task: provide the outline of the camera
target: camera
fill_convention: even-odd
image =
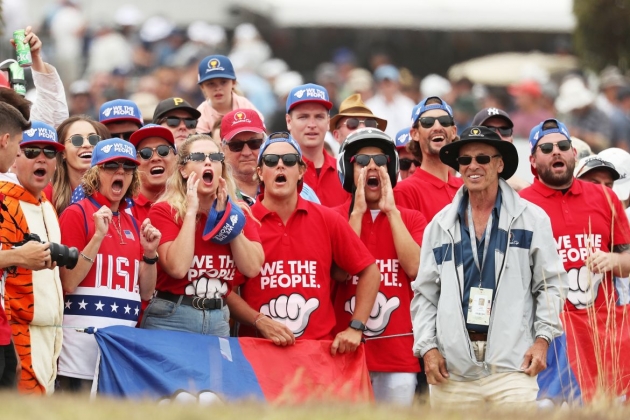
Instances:
[[[65,267],[68,269],[73,269],[77,264],[79,256],[79,250],[75,247],[68,247],[62,244],[50,242],[49,244],[49,248],[51,255],[51,261],[57,264],[58,267]],[[43,243],[38,235],[33,233],[26,233],[22,241],[13,244],[15,248],[23,245],[30,241],[35,241],[41,243]]]

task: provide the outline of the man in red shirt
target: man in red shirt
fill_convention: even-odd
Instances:
[[[400,206],[421,211],[428,221],[432,220],[434,216],[448,204],[452,202],[457,191],[463,184],[462,180],[451,173],[450,168],[442,163],[439,156],[440,149],[445,145],[450,144],[456,136],[457,132],[451,107],[439,97],[428,97],[413,108],[411,121],[412,127],[410,131],[411,139],[407,147],[410,152],[421,162],[421,166],[410,176],[396,187],[394,191],[396,202]]]
[[[329,112],[332,106],[327,90],[321,86],[313,84],[307,84],[293,88],[287,98],[286,107],[286,121],[288,130],[300,146],[304,155],[304,162],[308,166],[303,181],[314,190],[322,205],[329,207],[341,205],[349,196],[347,192],[343,190],[338,178],[335,158],[324,152],[324,139],[329,127]]]
[[[242,298],[253,308],[287,326],[298,339],[334,339],[331,348],[331,354],[355,351],[360,343],[378,291],[380,274],[369,252],[344,219],[333,210],[302,199],[298,194],[306,168],[299,145],[287,133],[280,133],[276,136],[271,136],[262,145],[258,159],[257,174],[261,182],[261,194],[258,201],[252,208],[252,213],[261,224],[259,232],[265,254],[265,260],[260,274],[247,280],[242,287]],[[336,320],[331,297],[333,282],[330,272],[334,262],[341,269],[358,277],[354,313],[346,329],[333,336]],[[253,330],[241,327],[241,335],[254,335]]]
[[[630,273],[630,235],[627,218],[618,197],[605,186],[583,181],[574,177],[575,154],[566,125],[554,119],[547,119],[533,128],[529,139],[531,151],[530,161],[536,177],[532,186],[521,191],[521,196],[539,206],[549,215],[559,254],[569,277],[569,290],[566,301],[563,323],[566,331],[571,332],[576,339],[574,343],[568,343],[567,349],[573,372],[581,372],[581,390],[583,398],[590,399],[600,387],[598,376],[604,377],[606,389],[617,395],[630,387],[630,362],[610,362],[630,349],[630,343],[627,339],[629,332],[621,307],[614,307],[617,298],[612,276],[625,277]],[[550,349],[550,358],[555,350],[553,345]]]
[[[417,276],[422,236],[427,222],[423,215],[415,210],[400,208],[395,204],[392,189],[396,184],[398,176],[398,159],[395,142],[386,134],[379,129],[363,128],[352,132],[341,145],[338,166],[344,189],[355,194],[345,204],[336,208],[344,218],[349,218],[350,225],[375,258],[381,273],[381,281],[377,298],[367,323],[366,357],[376,400],[383,402],[412,405],[417,381],[416,375],[420,370],[419,360],[412,353],[413,340],[410,307],[412,296],[411,281]],[[335,298],[335,307],[338,327],[344,328],[353,314],[356,289],[356,277],[351,277],[337,287]]]

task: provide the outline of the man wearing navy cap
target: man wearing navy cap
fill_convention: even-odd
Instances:
[[[189,136],[196,133],[197,126],[201,113],[182,98],[176,97],[172,97],[164,100],[159,103],[156,108],[153,117],[153,124],[157,124],[167,128],[172,132],[176,148]]]
[[[121,99],[118,99],[104,103],[100,108],[99,115],[99,121],[109,129],[112,136],[128,140],[133,133],[143,126],[143,121],[141,113],[138,106],[133,101]]]
[[[305,84],[292,89],[287,98],[286,107],[286,121],[288,130],[301,147],[307,170],[304,176],[304,182],[313,188],[322,205],[329,207],[333,207],[343,204],[349,196],[340,183],[338,176],[336,159],[324,151],[324,139],[328,129],[330,120],[329,112],[333,105],[325,88],[315,84]]]

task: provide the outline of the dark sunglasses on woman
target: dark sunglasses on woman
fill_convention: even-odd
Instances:
[[[66,141],[71,141],[72,145],[76,147],[81,147],[86,139],[91,146],[95,146],[99,142],[101,141],[101,137],[97,134],[91,134],[86,137],[79,134],[76,134],[69,137]]]
[[[382,166],[386,165],[389,161],[389,157],[383,154],[370,155],[364,154],[357,154],[350,159],[351,164],[357,162],[360,166],[364,167],[368,166],[372,159],[377,166]]]
[[[126,162],[117,162],[113,161],[115,162],[108,162],[101,165],[101,166],[105,171],[110,172],[116,172],[120,169],[121,165],[122,167],[125,172],[129,172],[134,171],[137,167],[136,163],[124,161]]]
[[[148,160],[151,159],[156,151],[158,156],[164,158],[168,156],[173,148],[169,146],[165,145],[161,145],[154,148],[145,147],[139,150],[137,154],[144,160]]]

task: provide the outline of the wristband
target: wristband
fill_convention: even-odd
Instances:
[[[156,252],[156,257],[152,258],[150,258],[146,257],[143,253],[143,261],[147,264],[152,265],[154,264],[158,261],[159,257],[159,256]]]
[[[206,240],[210,240],[215,243],[223,245],[230,243],[234,239],[242,232],[246,221],[244,213],[238,204],[234,203],[229,196],[223,214],[216,210],[217,199],[213,204],[208,215],[208,219],[204,228],[202,239]]]
[[[80,255],[82,258],[91,263],[94,263],[94,259],[87,256],[82,252],[81,251]]]

